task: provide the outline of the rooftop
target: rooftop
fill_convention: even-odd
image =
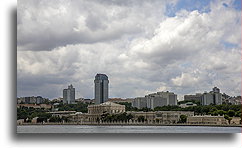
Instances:
[[[95,80],[108,80],[108,78],[106,74],[98,74],[95,76]]]
[[[104,103],[97,105],[88,105],[91,106],[124,106],[122,105],[111,102],[104,102]]]

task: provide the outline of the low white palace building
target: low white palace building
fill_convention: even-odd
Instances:
[[[122,105],[111,102],[104,102],[104,103],[97,105],[89,105],[88,108],[88,121],[93,122],[94,122],[98,121],[96,120],[101,118],[101,115],[105,114],[103,113],[113,114],[117,114],[124,113],[125,111],[125,105]]]
[[[232,117],[230,123],[228,123],[230,122],[223,117],[225,116],[216,116],[206,115],[204,116],[192,116],[187,118],[187,123],[190,124],[201,124],[218,125],[229,125],[227,124],[234,125],[241,125],[241,117]]]

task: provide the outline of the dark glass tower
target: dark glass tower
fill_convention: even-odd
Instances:
[[[97,74],[95,77],[94,83],[95,85],[95,104],[100,104],[106,102],[108,99],[108,85],[109,81],[107,75],[103,74]]]

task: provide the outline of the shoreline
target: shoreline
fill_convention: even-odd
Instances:
[[[51,125],[56,126],[69,125],[74,126],[72,125],[79,126],[198,126],[205,127],[203,126],[212,127],[238,127],[242,128],[242,125],[219,125],[203,124],[86,124],[70,123],[63,123],[65,124],[61,123],[59,124],[45,123],[43,124],[39,123],[41,124],[23,123],[25,124],[16,125],[19,126],[43,126],[48,125],[46,126]]]

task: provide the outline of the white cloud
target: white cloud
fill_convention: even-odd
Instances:
[[[140,35],[145,35],[149,36],[160,20],[164,18],[163,12],[165,11],[165,7],[166,1],[162,1],[156,0],[151,3],[144,1],[133,1],[124,5],[124,3],[109,2],[93,1],[81,1],[83,0],[73,1],[55,0],[51,1],[45,0],[38,1],[30,0],[32,1],[21,0],[18,4],[18,28],[17,26],[18,33],[17,37],[18,43],[18,50],[51,50],[56,47],[60,46],[64,46],[68,44],[85,43],[91,43],[108,41],[117,39],[125,35],[135,34]]]
[[[45,94],[51,98],[61,96],[62,89],[71,83],[76,87],[78,97],[93,98],[93,80],[96,73],[105,73],[109,76],[110,82],[110,97],[129,97],[142,96],[148,93],[158,91],[172,91],[178,94],[180,99],[183,94],[207,91],[214,86],[219,86],[223,92],[240,95],[241,69],[240,61],[241,21],[241,12],[232,8],[230,3],[227,3],[228,7],[223,6],[224,1],[211,1],[209,12],[190,11],[182,10],[176,13],[176,17],[168,17],[164,15],[166,1],[77,1],[73,2],[69,1],[26,1],[22,0],[19,4],[18,9],[18,50],[17,54],[18,90],[18,95],[31,95],[31,90],[36,93]],[[30,87],[36,88],[34,91]]]
[[[190,86],[188,87],[193,87],[197,85],[199,85],[199,78],[197,77],[195,77],[190,74],[186,73],[182,73],[181,76],[179,76],[175,78],[173,78],[171,79],[174,85],[184,87]]]

